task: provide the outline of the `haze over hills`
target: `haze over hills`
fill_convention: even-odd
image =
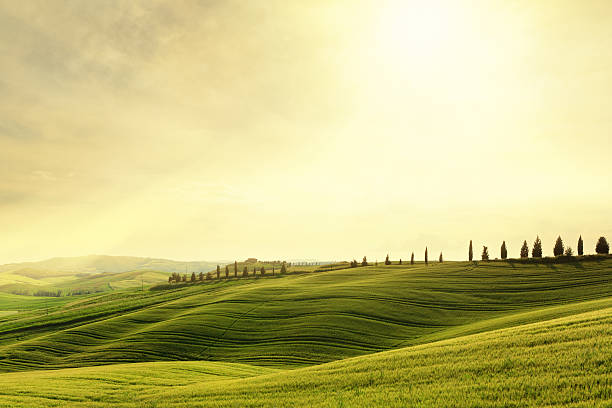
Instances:
[[[99,292],[143,285],[149,285],[165,281],[170,273],[175,272],[179,273],[206,272],[215,268],[216,263],[205,261],[177,261],[165,259],[123,256],[95,255],[76,257],[59,257],[36,262],[28,262],[0,265],[0,292],[27,295],[52,295]]]
[[[177,261],[166,259],[143,257],[98,255],[89,255],[76,257],[58,257],[40,261],[4,264],[0,266],[0,272],[16,272],[26,276],[35,277],[48,276],[48,274],[60,275],[66,272],[84,274],[125,272],[144,269],[165,272],[177,272],[194,271],[208,271],[215,267],[217,263],[210,261]],[[40,271],[41,275],[36,275],[34,271]]]

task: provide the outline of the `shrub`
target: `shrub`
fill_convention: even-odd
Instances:
[[[489,260],[488,247],[484,246],[483,247],[482,255],[482,259],[483,261],[487,261]]]
[[[529,251],[528,246],[526,240],[525,240],[521,248],[520,255],[521,258],[528,258],[529,254]]]
[[[595,249],[597,254],[609,254],[609,245],[605,237],[601,236],[603,237],[600,237],[596,245]]]

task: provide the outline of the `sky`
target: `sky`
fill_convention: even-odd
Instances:
[[[370,259],[422,257],[426,245],[434,258],[442,250],[446,259],[466,259],[469,240],[473,240],[477,255],[485,244],[494,258],[505,239],[510,256],[518,256],[521,244],[542,237],[545,255],[550,255],[557,235],[575,249],[578,236],[583,235],[586,252],[593,252],[598,236],[612,237],[610,174],[612,170],[612,3],[607,0],[406,0],[126,1],[36,0],[24,2],[0,1],[0,263],[92,254],[148,256],[181,260],[286,259],[348,260],[366,255]]]

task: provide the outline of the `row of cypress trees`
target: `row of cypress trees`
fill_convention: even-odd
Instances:
[[[553,256],[573,256],[574,254],[571,247],[565,247],[562,239],[559,235],[553,248]],[[601,236],[597,242],[595,250],[597,254],[609,254],[609,245],[605,237]],[[541,239],[537,236],[532,248],[531,253],[532,258],[542,258],[542,244]],[[520,258],[529,258],[529,248],[526,240],[525,240],[520,250]],[[584,245],[582,237],[580,236],[577,243],[577,251],[579,256],[584,255]],[[501,246],[500,253],[501,259],[507,259],[508,254],[505,242],[504,240]],[[483,251],[481,256],[482,260],[489,260],[488,247],[483,246]],[[468,255],[469,262],[473,260],[473,252],[472,241],[470,240]]]
[[[213,275],[209,272],[204,275],[201,271],[197,277],[194,272],[189,279],[186,274],[181,275],[177,273],[172,273],[168,280],[169,283],[178,282],[193,282],[213,279]],[[263,277],[266,273],[266,268],[262,265],[258,270],[256,266],[253,267],[253,276],[257,276],[258,272]],[[241,277],[249,277],[249,272],[247,266],[245,265],[242,270]],[[233,270],[234,278],[238,278],[238,264],[235,260]],[[287,273],[287,269],[286,262],[282,262],[280,272],[281,275]],[[225,279],[230,279],[230,270],[229,265],[225,265]],[[217,265],[216,270],[216,279],[221,279],[221,269],[220,265]],[[272,269],[272,276],[275,276],[275,268],[273,264]]]
[[[571,247],[565,247],[560,236],[556,240],[553,250],[554,256],[574,256],[573,251]],[[597,254],[609,254],[609,245],[605,237],[601,236],[597,242],[595,250]],[[542,258],[542,244],[541,239],[537,236],[532,249],[532,258]],[[529,258],[529,248],[525,239],[520,251],[520,258]],[[507,247],[505,241],[503,241],[500,250],[500,255],[501,259],[508,259],[508,254]],[[578,240],[577,246],[578,256],[584,255],[584,245],[581,235]],[[350,267],[365,266],[370,265],[364,255],[363,260],[360,264],[355,260],[351,261]],[[485,261],[491,260],[490,258],[487,246],[483,246],[483,250],[480,258]],[[473,261],[473,247],[472,240],[470,240],[468,252],[468,257],[469,261]],[[425,264],[429,264],[428,253],[428,249],[426,246],[424,257]],[[392,265],[388,253],[385,259],[385,265]],[[441,264],[443,261],[443,255],[441,251],[438,260]],[[414,251],[411,255],[410,264],[414,264]],[[402,265],[402,259],[400,259],[398,264]]]

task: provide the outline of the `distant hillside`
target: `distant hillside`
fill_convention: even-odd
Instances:
[[[216,262],[202,261],[196,261],[188,262],[154,258],[100,255],[90,255],[79,257],[59,257],[37,262],[29,262],[0,265],[0,273],[9,272],[37,279],[51,275],[61,276],[63,272],[90,274],[110,272],[117,273],[138,270],[153,270],[165,272],[185,272],[186,268],[190,271],[209,271],[216,266]]]
[[[174,272],[206,272],[216,268],[216,263],[203,261],[187,262],[150,258],[98,255],[57,258],[36,262],[29,262],[0,265],[0,292],[28,295],[44,295],[54,293],[71,294],[82,293],[91,293],[144,285],[149,285],[167,281],[168,274]]]

